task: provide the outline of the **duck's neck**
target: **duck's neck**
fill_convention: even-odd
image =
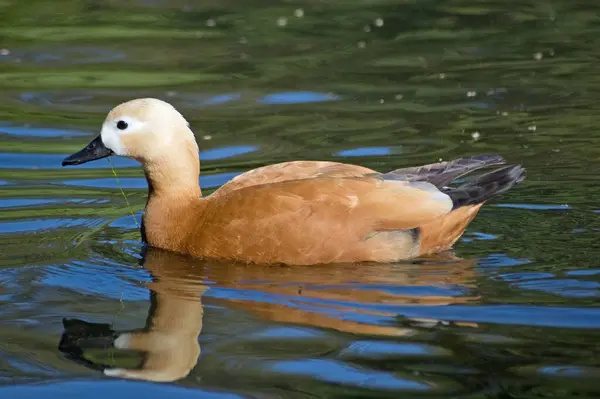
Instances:
[[[142,235],[143,240],[153,246],[177,251],[182,229],[186,223],[191,223],[190,216],[199,214],[197,208],[203,205],[199,183],[199,159],[196,151],[173,152],[173,155],[165,154],[165,156],[151,162],[144,162],[143,164],[149,188],[148,198],[143,217]]]
[[[197,198],[201,196],[201,190],[199,184],[200,165],[198,155],[194,153],[190,154],[184,152],[175,154],[166,154],[162,157],[156,160],[144,162],[144,169],[149,188],[149,200],[154,196],[166,197],[191,198]]]

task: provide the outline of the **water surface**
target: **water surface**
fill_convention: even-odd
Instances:
[[[119,1],[0,1],[0,207],[0,397],[29,398],[52,395],[98,398],[108,396],[239,398],[244,397],[414,397],[471,398],[598,397],[600,308],[599,218],[600,123],[600,82],[595,55],[599,46],[597,6],[587,1],[340,1]],[[238,174],[255,167],[286,160],[315,159],[353,162],[383,171],[477,153],[497,152],[528,169],[527,181],[485,206],[451,254],[414,263],[304,268],[247,267],[196,260],[141,248],[139,232],[119,188],[124,188],[138,223],[145,202],[146,183],[136,161],[114,159],[118,183],[107,160],[62,169],[59,161],[95,137],[107,111],[120,102],[143,96],[159,97],[173,103],[191,123],[201,148],[202,184],[207,194]],[[103,348],[112,333],[142,329],[147,321],[161,324],[165,314],[177,321],[177,328],[160,327],[161,341],[173,347],[148,346],[144,353]],[[171,382],[155,385],[150,363],[164,354]],[[104,377],[103,370],[140,368],[138,381]]]

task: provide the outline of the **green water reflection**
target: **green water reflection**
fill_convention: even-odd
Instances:
[[[168,395],[213,397],[386,397],[411,396],[482,398],[597,397],[600,266],[598,197],[600,81],[595,54],[600,42],[597,17],[599,6],[589,1],[339,1],[88,1],[25,1],[0,0],[0,302],[0,396],[32,398],[41,395]],[[158,272],[140,257],[140,236],[107,162],[65,170],[58,164],[65,155],[78,150],[97,133],[106,112],[121,101],[150,95],[172,102],[192,124],[202,151],[202,184],[210,191],[239,173],[264,164],[296,159],[343,160],[383,171],[471,154],[497,152],[528,169],[526,182],[486,206],[459,243],[454,259],[367,268],[254,270],[167,258]],[[184,377],[165,385],[107,379],[91,362],[131,368],[144,354],[88,349],[78,358],[59,350],[64,318],[109,324],[112,331],[142,329],[165,280],[168,286],[167,299],[184,297],[204,313],[198,337],[202,354]],[[147,191],[142,171],[132,161],[115,160],[119,176],[138,219]],[[199,310],[180,313],[197,317]]]

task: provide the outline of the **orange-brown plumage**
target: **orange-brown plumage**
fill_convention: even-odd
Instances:
[[[442,217],[437,220],[423,224],[420,228],[421,232],[420,239],[420,254],[424,255],[436,253],[446,250],[452,247],[456,241],[460,238],[469,224],[475,217],[483,204],[481,203],[476,205],[466,206],[457,209]]]
[[[150,187],[148,200],[143,219],[143,238],[152,246],[202,257],[257,263],[311,264],[346,262],[390,262],[442,251],[451,247],[462,234],[483,203],[492,196],[505,191],[523,179],[524,171],[520,166],[502,167],[455,188],[445,187],[457,178],[476,169],[505,163],[500,156],[484,155],[381,173],[359,166],[332,162],[310,161],[290,162],[267,166],[246,172],[208,196],[202,197],[198,182],[199,165],[197,145],[185,119],[170,105],[154,99],[141,99],[122,104],[111,111],[104,124],[94,153],[125,155],[142,162]],[[79,163],[91,160],[88,148],[66,159],[64,163]],[[116,128],[118,121],[126,121],[127,128],[121,132]]]

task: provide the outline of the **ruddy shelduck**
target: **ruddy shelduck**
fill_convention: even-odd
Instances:
[[[525,172],[521,165],[503,166],[454,187],[448,187],[455,179],[482,167],[504,165],[504,159],[497,155],[480,155],[382,173],[357,165],[320,161],[294,161],[265,166],[241,174],[208,196],[202,196],[199,184],[199,150],[193,133],[184,117],[171,105],[158,99],[144,98],[123,103],[111,110],[103,123],[101,133],[82,150],[64,159],[62,165],[75,165],[114,155],[130,157],[142,163],[149,186],[149,194],[143,217],[142,239],[151,246],[204,258],[264,264],[277,263],[303,265],[348,262],[393,262],[448,250],[462,235],[485,201],[524,180]]]

